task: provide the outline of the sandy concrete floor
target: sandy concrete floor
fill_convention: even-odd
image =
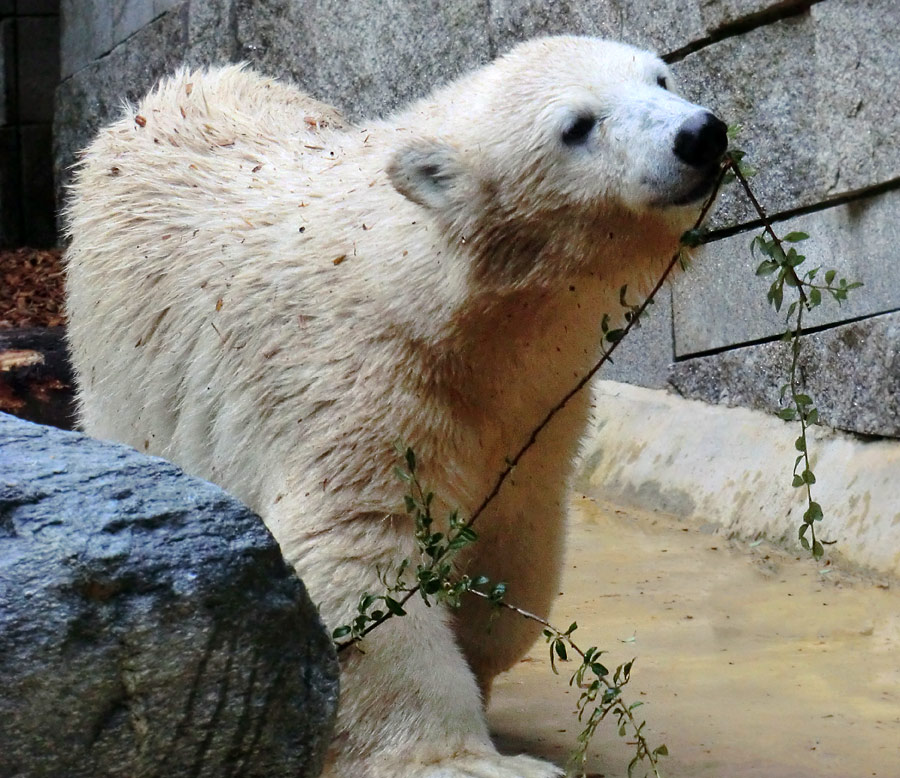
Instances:
[[[661,761],[665,778],[900,778],[900,587],[890,582],[851,575],[764,544],[732,543],[712,529],[658,515],[629,515],[582,497],[575,499],[567,568],[551,622],[564,628],[577,619],[576,643],[608,648],[605,664],[611,667],[637,656],[626,698],[641,701],[651,747],[665,742],[671,755]],[[516,668],[497,679],[489,712],[498,745],[507,751],[525,751],[564,764],[580,729],[572,712],[578,694],[567,686],[566,664],[557,678],[550,672],[545,644],[539,644]],[[591,776],[624,776],[632,751],[609,723],[598,732],[589,764]]]

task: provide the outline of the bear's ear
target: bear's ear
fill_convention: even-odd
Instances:
[[[451,209],[459,200],[464,184],[464,171],[459,152],[450,146],[438,141],[420,140],[403,147],[394,154],[387,168],[387,175],[396,190],[410,200],[429,209],[444,211]]]

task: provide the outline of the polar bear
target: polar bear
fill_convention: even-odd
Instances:
[[[539,421],[599,356],[601,315],[620,313],[619,289],[640,287],[668,258],[714,184],[727,140],[721,120],[673,93],[671,73],[658,57],[627,45],[585,37],[533,39],[385,120],[350,124],[333,109],[288,86],[237,66],[177,73],[100,134],[83,155],[70,196],[67,252],[69,331],[84,430],[167,458],[233,492],[262,516],[332,627],[351,621],[361,593],[382,591],[378,572],[417,553],[409,520],[402,508],[403,485],[393,476],[398,438],[416,450],[420,477],[439,497],[438,515],[452,507],[471,513]],[[394,619],[365,638],[365,652],[343,651],[340,716],[325,775],[361,778],[546,778],[560,771],[528,756],[500,756],[491,743],[482,707],[491,679],[517,661],[539,633],[535,624],[504,613],[488,631],[489,609],[478,601],[453,614],[415,599],[406,617]],[[511,602],[545,615],[558,588],[571,467],[588,415],[589,395],[582,391],[544,430],[477,524],[481,540],[467,551],[459,568],[508,582]]]

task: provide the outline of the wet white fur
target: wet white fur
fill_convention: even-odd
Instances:
[[[634,296],[669,256],[697,209],[658,207],[695,183],[670,152],[677,127],[696,108],[656,85],[666,66],[647,52],[589,38],[563,37],[532,41],[387,120],[350,125],[333,110],[290,87],[236,67],[176,74],[101,133],[83,156],[69,206],[68,297],[71,342],[85,431],[171,459],[189,472],[219,483],[261,513],[332,627],[351,620],[360,592],[381,590],[376,570],[415,553],[409,522],[401,509],[403,488],[392,473],[397,439],[415,447],[423,479],[447,505],[471,512],[534,426],[597,357],[602,313],[619,314],[618,291],[626,281]],[[457,615],[413,601],[407,618],[396,619],[366,638],[366,653],[344,653],[340,720],[326,775],[359,778],[547,778],[556,768],[529,758],[499,757],[490,742],[479,696],[496,674],[514,664],[537,635],[536,625],[505,615],[487,632],[487,611],[477,603]],[[482,538],[462,566],[509,583],[510,601],[545,615],[557,590],[570,469],[589,410],[585,392],[556,417],[476,526]],[[570,148],[559,137],[579,111],[602,119],[586,143]]]

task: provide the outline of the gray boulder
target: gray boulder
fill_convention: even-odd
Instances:
[[[331,734],[338,695],[338,668],[332,643],[302,585],[259,518],[216,486],[189,476],[167,462],[74,433],[42,427],[0,413],[0,776],[7,778],[126,776],[130,778],[185,776],[311,778],[319,774]]]

